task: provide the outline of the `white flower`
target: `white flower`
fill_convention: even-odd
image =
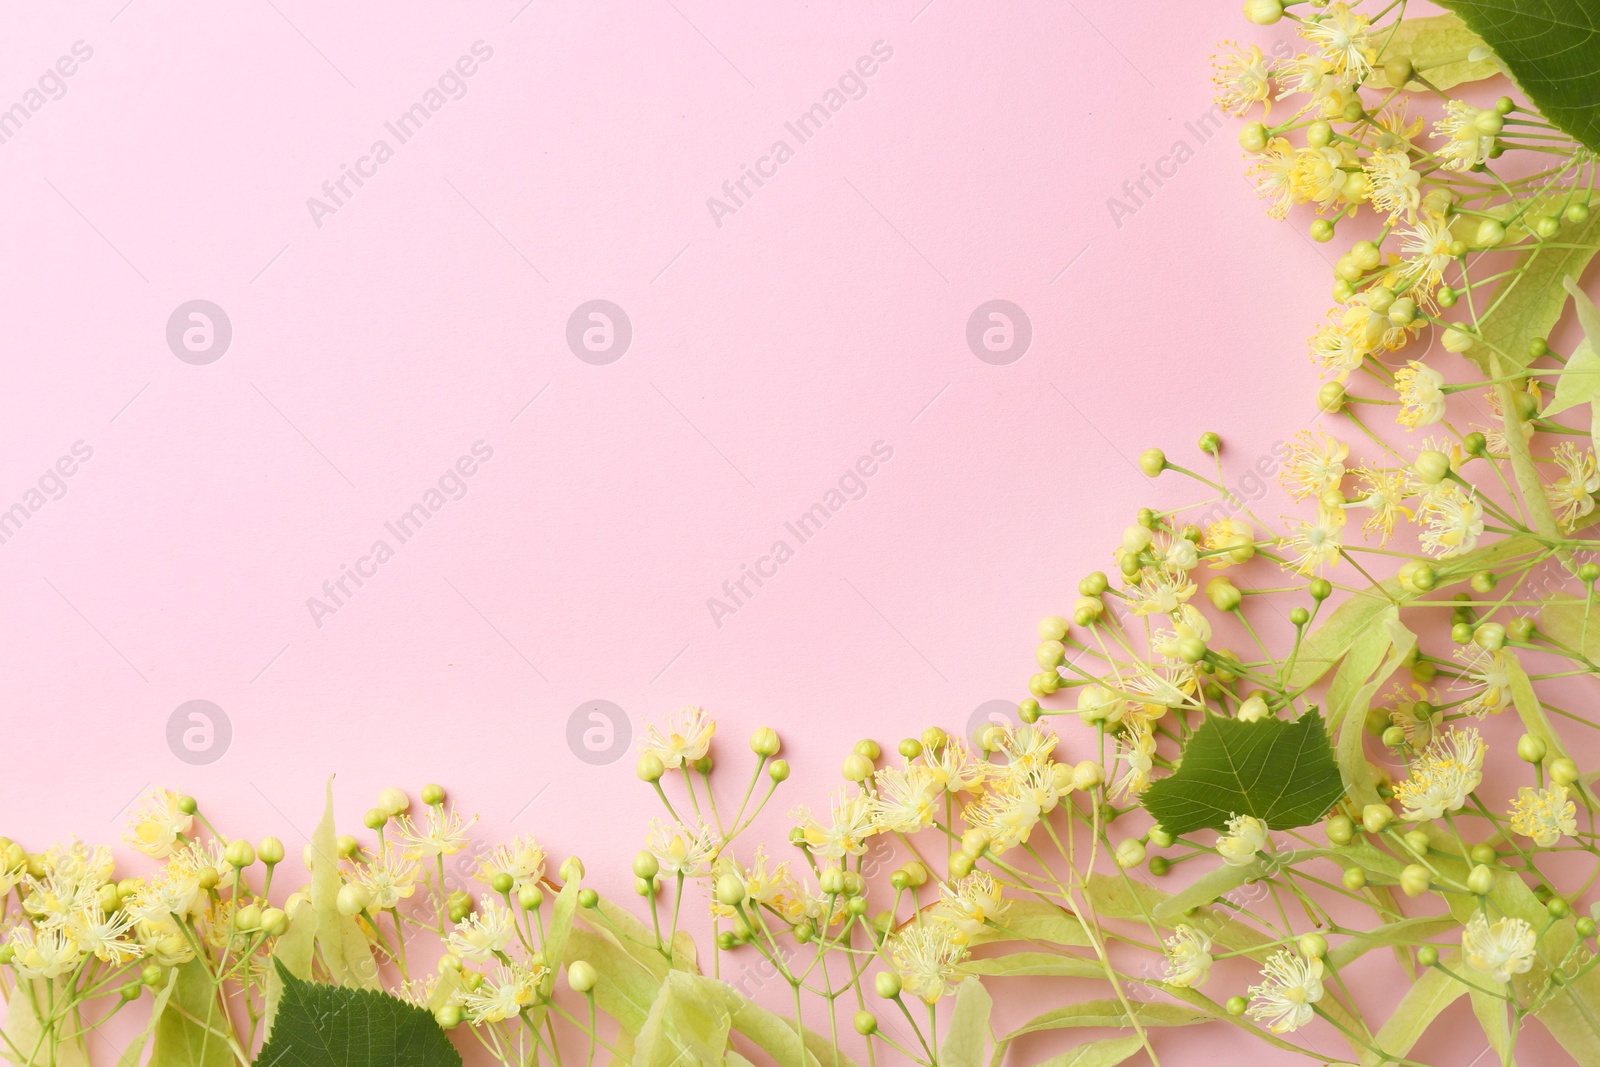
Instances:
[[[424,822],[420,827],[409,815],[400,816],[397,825],[397,832],[411,858],[424,860],[456,853],[465,848],[467,843],[467,830],[476,820],[476,816],[464,822],[454,810],[439,806],[428,806]]]
[[[1491,653],[1474,644],[1469,644],[1455,649],[1452,656],[1464,665],[1453,691],[1481,690],[1459,706],[1458,712],[1480,719],[1490,713],[1499,713],[1511,704],[1510,682],[1503,651]]]
[[[414,893],[418,870],[417,862],[401,857],[390,856],[355,868],[352,879],[367,890],[371,898],[371,907],[384,910],[396,907],[401,899],[410,898]]]
[[[1269,830],[1265,822],[1252,816],[1235,814],[1229,820],[1227,833],[1219,836],[1216,849],[1227,864],[1242,867],[1252,862],[1258,853],[1270,845]]]
[[[1323,997],[1323,961],[1318,958],[1304,959],[1285,950],[1270,956],[1262,972],[1264,982],[1249,988],[1250,1002],[1248,1013],[1252,1018],[1265,1021],[1272,1032],[1279,1034],[1296,1030],[1310,1021],[1314,1014],[1313,1005]]]
[[[509,843],[496,846],[481,862],[475,874],[477,880],[489,885],[498,874],[505,874],[511,877],[515,888],[536,883],[544,876],[547,855],[531,835],[523,835]]]
[[[1394,375],[1395,387],[1402,405],[1397,421],[1409,430],[1437,423],[1443,419],[1446,412],[1446,401],[1443,376],[1437,371],[1417,361],[1411,361],[1407,366],[1397,370]]]
[[[125,836],[127,843],[141,852],[157,858],[165,858],[173,852],[180,842],[192,830],[193,816],[181,810],[179,795],[164,789],[154,791],[133,817]]]
[[[718,849],[711,830],[703,826],[693,830],[668,824],[658,819],[652,822],[646,845],[657,858],[662,874],[673,877],[697,877],[708,873],[711,861],[716,857]]]
[[[1431,742],[1426,751],[1413,763],[1408,778],[1395,787],[1395,796],[1403,805],[1402,818],[1412,822],[1439,819],[1447,812],[1458,811],[1481,782],[1485,747],[1476,729],[1452,728]]]
[[[941,898],[934,912],[935,918],[951,925],[955,929],[952,938],[959,944],[966,944],[972,936],[982,931],[989,920],[998,920],[1008,907],[1000,888],[988,874],[981,872],[972,872],[957,882],[944,884],[941,888]]]
[[[1569,799],[1566,786],[1553,782],[1549,787],[1539,790],[1522,787],[1510,813],[1512,829],[1517,833],[1530,838],[1540,847],[1554,846],[1562,836],[1576,833],[1575,804]]]
[[[954,929],[947,923],[913,921],[888,942],[893,968],[902,980],[904,990],[932,1004],[952,990],[958,977],[957,966],[966,954],[966,947],[956,941]]]
[[[653,724],[649,725],[639,747],[640,752],[657,755],[666,769],[675,769],[703,758],[707,753],[717,725],[704,709],[690,704],[669,715],[664,729],[659,729]]]
[[[1358,84],[1365,79],[1377,54],[1368,33],[1369,20],[1366,16],[1353,12],[1345,2],[1338,2],[1329,5],[1325,14],[1308,18],[1302,22],[1301,35],[1320,46],[1323,57],[1331,67],[1347,81]]]
[[[1484,529],[1484,511],[1474,495],[1453,482],[1441,482],[1430,490],[1423,499],[1417,517],[1425,526],[1419,538],[1422,547],[1437,558],[1448,559],[1473,550]]]
[[[13,930],[7,943],[15,950],[12,964],[19,977],[27,979],[52,979],[68,973],[76,967],[82,955],[77,942],[63,928],[36,932],[25,924]]]
[[[1463,931],[1462,944],[1463,954],[1471,967],[1487,975],[1495,982],[1501,984],[1508,982],[1513,975],[1525,973],[1533,967],[1537,938],[1530,924],[1521,919],[1506,917],[1500,919],[1491,926],[1480,911],[1473,916]]]
[[[537,997],[540,982],[548,972],[548,968],[541,966],[531,967],[521,964],[506,965],[501,963],[474,991],[464,992],[460,998],[470,1019],[477,1023],[495,1023],[519,1015],[522,1009],[534,1003]]]
[[[1363,167],[1367,177],[1367,194],[1374,207],[1388,214],[1391,221],[1402,215],[1412,219],[1420,203],[1420,174],[1412,168],[1409,153],[1401,148],[1374,151]]]
[[[1208,977],[1213,960],[1210,954],[1212,941],[1187,923],[1176,926],[1173,936],[1165,940],[1166,968],[1165,980],[1168,984],[1185,988],[1196,988],[1204,984]]]
[[[478,910],[457,924],[446,940],[449,951],[464,960],[481,964],[491,963],[508,948],[515,934],[512,916],[498,899],[487,894],[481,897]]]
[[[1446,105],[1446,117],[1436,122],[1433,128],[1434,136],[1447,139],[1445,145],[1438,149],[1437,155],[1444,159],[1443,168],[1449,170],[1464,171],[1486,161],[1494,147],[1494,137],[1480,132],[1475,121],[1480,109],[1459,100],[1451,100]]]

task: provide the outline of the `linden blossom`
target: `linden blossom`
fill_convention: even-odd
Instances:
[[[893,58],[894,50],[887,42],[880,40],[872,44],[871,55],[863,55],[837,79],[836,86],[826,89],[819,102],[812,105],[792,122],[785,122],[785,128],[795,139],[796,146],[805,144],[819,133],[832,116],[842,110],[848,101],[863,99],[869,91],[865,79],[875,75],[881,65]],[[794,157],[795,149],[786,140],[778,139],[772,143],[766,154],[757,158],[753,167],[741,163],[739,176],[722,183],[721,191],[726,200],[709,196],[706,203],[714,225],[720,229],[724,217],[735,214],[753,198],[754,192],[778,174],[780,167]]]
[[[322,583],[323,598],[307,597],[306,604],[313,623],[320,629],[326,616],[335,614],[349,603],[366,582],[377,576],[379,568],[394,558],[397,547],[410,541],[430,518],[442,510],[449,501],[463,499],[468,493],[467,481],[477,473],[482,463],[486,463],[495,456],[493,447],[480,439],[471,446],[471,455],[463,455],[422,494],[419,500],[395,519],[384,524],[386,530],[395,540],[394,546],[382,538],[375,540],[366,554],[358,558],[353,565],[341,564],[339,576]]]
[[[815,503],[792,522],[785,522],[784,527],[795,540],[795,547],[782,539],[774,540],[767,553],[757,558],[752,566],[742,564],[740,576],[723,582],[722,591],[726,600],[714,596],[707,598],[706,604],[715,627],[721,629],[723,616],[734,614],[754,596],[748,584],[753,582],[758,589],[778,574],[778,568],[795,556],[797,546],[807,543],[819,533],[826,522],[844,508],[849,501],[863,499],[868,493],[867,479],[875,475],[880,467],[892,458],[894,450],[887,442],[880,440],[873,443],[869,454],[860,456]]]

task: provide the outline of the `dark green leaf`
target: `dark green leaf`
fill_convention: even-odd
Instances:
[[[1600,151],[1600,7],[1591,0],[1441,0],[1442,6],[1452,10],[1497,53],[1546,118],[1595,151]]]
[[[1264,821],[1271,829],[1286,830],[1318,821],[1343,794],[1344,788],[1319,712],[1309,711],[1294,723],[1276,719],[1247,722],[1210,715],[1187,743],[1180,768],[1171,775],[1152,784],[1142,797],[1142,804],[1170,834],[1186,834],[1202,828],[1224,830],[1232,815],[1249,815]]]
[[[278,961],[274,961],[283,989],[272,1034],[255,1061],[257,1067],[461,1067],[461,1058],[429,1011],[376,991],[305,982],[295,977]]]

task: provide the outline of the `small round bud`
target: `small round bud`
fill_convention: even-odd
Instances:
[[[633,873],[640,878],[652,878],[659,872],[659,861],[653,853],[647,850],[642,850],[635,855],[632,866]]]
[[[1429,485],[1436,485],[1451,473],[1449,458],[1445,453],[1430,449],[1421,451],[1413,465],[1413,470],[1422,481]]]
[[[1439,958],[1438,950],[1434,945],[1424,944],[1418,948],[1416,957],[1418,965],[1425,968],[1430,968],[1438,964]]]
[[[1229,1015],[1237,1017],[1243,1015],[1247,1009],[1249,1004],[1248,1000],[1243,996],[1236,994],[1228,998],[1224,1005],[1225,1010]]]
[[[1399,748],[1405,746],[1407,741],[1404,729],[1398,726],[1390,726],[1384,730],[1381,739],[1384,746],[1391,748]]]
[[[732,907],[742,904],[747,897],[747,890],[743,881],[736,875],[732,873],[727,873],[719,877],[716,883],[716,897],[721,904]]]
[[[1129,838],[1122,841],[1115,851],[1115,860],[1118,866],[1127,869],[1135,868],[1142,864],[1146,857],[1146,849],[1144,844],[1135,838]]]
[[[1402,89],[1412,80],[1415,73],[1414,63],[1408,58],[1401,57],[1388,61],[1384,66],[1384,79],[1389,88]]]
[[[1466,880],[1467,887],[1472,893],[1482,896],[1492,891],[1495,883],[1495,873],[1491,868],[1479,862],[1470,871]]]
[[[280,936],[288,929],[289,921],[287,913],[280,909],[269,907],[262,911],[260,917],[260,927],[263,933],[273,937]]]
[[[751,749],[755,754],[764,758],[770,758],[777,755],[781,747],[781,742],[775,730],[770,727],[761,727],[753,733],[750,742]]]
[[[446,1004],[438,1009],[434,1014],[435,1020],[441,1028],[448,1031],[458,1027],[463,1020],[463,1012],[460,1006],[455,1004]]]
[[[377,806],[382,809],[392,817],[397,816],[406,811],[410,805],[410,800],[404,791],[395,787],[387,787],[380,791],[377,800]]]
[[[1490,652],[1498,651],[1505,646],[1506,634],[1505,627],[1498,623],[1492,622],[1486,622],[1479,625],[1474,632],[1473,639],[1478,646]]]
[[[581,881],[585,875],[585,867],[581,859],[576,856],[569,856],[561,863],[558,872],[563,881]]]
[[[1532,220],[1531,226],[1536,235],[1540,238],[1546,240],[1553,238],[1559,234],[1561,226],[1559,219],[1549,215],[1541,215]]]
[[[1414,855],[1423,856],[1429,851],[1430,843],[1429,835],[1424,830],[1415,829],[1404,834],[1403,839],[1407,847]]]
[[[1342,814],[1338,814],[1328,818],[1326,826],[1326,835],[1330,844],[1337,846],[1348,845],[1354,836],[1354,824],[1348,816]]]
[[[273,866],[283,861],[285,854],[285,847],[282,841],[274,836],[269,836],[262,839],[258,847],[257,852],[261,861],[268,866]]]
[[[907,877],[908,885],[912,887],[919,887],[925,884],[928,878],[928,873],[925,867],[918,861],[908,861],[900,869]]]
[[[1524,734],[1517,740],[1516,751],[1519,759],[1528,763],[1540,763],[1547,753],[1547,744],[1542,738],[1529,734]]]
[[[340,888],[336,900],[337,909],[343,916],[354,916],[364,911],[371,902],[370,892],[362,885],[355,883],[348,883]]]
[[[1499,857],[1494,847],[1486,843],[1480,843],[1471,847],[1469,854],[1471,860],[1474,864],[1491,865],[1498,862]]]
[[[1586,939],[1595,935],[1597,929],[1597,925],[1593,919],[1587,916],[1584,916],[1577,919],[1575,923],[1575,930],[1579,937]]]
[[[875,761],[881,758],[881,748],[875,740],[865,739],[856,743],[853,750],[870,761]]]
[[[1316,405],[1318,410],[1326,414],[1335,414],[1343,410],[1347,401],[1346,389],[1343,383],[1336,381],[1331,381],[1323,384],[1319,389],[1316,398]]]
[[[599,895],[597,891],[587,887],[580,890],[577,896],[577,902],[580,907],[587,909],[592,909],[598,907]]]
[[[1299,940],[1297,946],[1301,955],[1308,959],[1319,959],[1325,956],[1329,947],[1327,941],[1322,935],[1313,932],[1303,935]]]
[[[1208,455],[1215,455],[1220,451],[1222,444],[1220,435],[1212,431],[1202,432],[1198,442],[1198,447],[1201,452]]]
[[[921,741],[915,738],[905,738],[898,744],[898,750],[902,757],[909,761],[921,755],[923,748]]]
[[[1398,297],[1387,308],[1387,316],[1391,325],[1403,328],[1411,325],[1417,317],[1417,309],[1415,301],[1408,297]]]
[[[869,1036],[876,1032],[878,1025],[876,1017],[869,1012],[861,1009],[853,1015],[853,1026],[856,1032],[863,1036]]]
[[[132,981],[125,984],[119,988],[119,996],[123,1001],[128,1002],[138,999],[143,990],[143,986],[137,981]]]
[[[860,782],[873,775],[874,767],[870,760],[858,753],[852,752],[843,763],[842,772],[845,779],[852,782]]]
[[[1380,833],[1393,822],[1393,810],[1385,804],[1368,804],[1363,808],[1362,815],[1363,826],[1367,833],[1374,834]]]
[[[1148,861],[1148,869],[1152,875],[1159,877],[1166,875],[1171,868],[1171,862],[1166,857],[1160,856],[1153,856]]]
[[[237,909],[234,916],[235,927],[242,931],[251,932],[260,928],[262,921],[262,909],[257,905],[251,903]]]
[[[1054,669],[1065,661],[1066,651],[1064,644],[1059,640],[1046,640],[1039,643],[1036,647],[1036,661],[1041,668],[1047,670]]]
[[[665,773],[665,766],[660,757],[653,753],[645,753],[640,755],[636,765],[636,775],[642,781],[652,783],[658,782]]]
[[[1078,590],[1081,595],[1088,596],[1098,596],[1106,592],[1108,585],[1108,579],[1102,571],[1095,571],[1078,582]]]
[[[1586,222],[1590,215],[1590,207],[1584,203],[1576,202],[1569,205],[1562,214],[1564,218],[1568,223],[1579,224]]]
[[[1378,266],[1382,260],[1381,252],[1376,244],[1368,239],[1356,243],[1351,249],[1349,253],[1353,261],[1363,272],[1372,270]]]
[[[1330,243],[1336,235],[1336,227],[1334,222],[1325,218],[1317,218],[1312,221],[1309,228],[1309,236],[1317,243]],[[1337,279],[1335,287],[1335,299],[1342,303],[1349,300],[1355,291],[1354,287],[1348,279],[1342,277]]]
[[[237,839],[228,844],[224,850],[224,860],[233,867],[242,869],[250,866],[255,862],[256,856],[254,848],[247,840]]]
[[[1051,615],[1043,618],[1037,623],[1037,633],[1041,641],[1062,641],[1068,633],[1069,623],[1067,619],[1059,615]]]
[[[774,761],[769,765],[768,772],[769,778],[775,783],[780,783],[786,780],[790,774],[790,767],[786,760],[779,759]]]
[[[515,880],[511,874],[503,871],[494,874],[490,880],[491,887],[495,892],[504,895],[509,894],[515,886]]]
[[[1452,625],[1451,632],[1452,640],[1459,645],[1465,645],[1471,642],[1473,635],[1473,628],[1469,622],[1457,622]]]
[[[1098,597],[1082,596],[1074,603],[1073,618],[1078,625],[1087,627],[1092,625],[1104,615],[1104,604]],[[1137,571],[1137,561],[1135,560],[1135,568]]]
[[[1230,612],[1238,608],[1242,600],[1242,593],[1227,576],[1218,576],[1208,581],[1206,587],[1206,595],[1217,610],[1225,612]]]
[[[1238,137],[1238,144],[1247,153],[1256,154],[1265,150],[1269,140],[1269,136],[1265,125],[1259,121],[1253,121],[1242,126]]]
[[[1167,466],[1167,462],[1164,452],[1158,448],[1150,448],[1143,451],[1138,458],[1138,464],[1141,470],[1147,477],[1156,478]]]
[[[1407,896],[1415,898],[1420,896],[1427,892],[1431,886],[1432,880],[1431,872],[1425,867],[1419,864],[1409,864],[1402,870],[1399,880],[1400,887]]]
[[[821,872],[819,879],[819,885],[823,894],[833,896],[839,895],[845,890],[844,873],[839,867],[829,867]]]
[[[187,815],[195,815],[198,811],[198,802],[193,796],[183,795],[178,798],[176,804],[179,811]]]
[[[951,856],[947,863],[949,875],[953,879],[960,879],[971,873],[976,864],[974,857],[964,852],[958,852]]]
[[[1103,766],[1093,761],[1086,760],[1079,763],[1074,767],[1072,781],[1073,787],[1080,790],[1091,790],[1103,784],[1105,777]]]
[[[1470,324],[1462,323],[1453,323],[1444,332],[1441,343],[1445,350],[1455,353],[1463,353],[1473,346],[1474,340]]]
[[[537,884],[528,884],[519,888],[517,893],[519,906],[525,911],[535,911],[541,906],[544,896],[543,890]]]
[[[387,822],[389,817],[386,812],[379,808],[371,808],[364,814],[363,823],[368,829],[375,830],[381,829]]]
[[[1030,698],[1019,701],[1018,713],[1023,722],[1031,725],[1037,723],[1042,713],[1041,706],[1037,700]]]
[[[1310,620],[1310,612],[1302,606],[1297,606],[1290,610],[1289,618],[1292,624],[1297,627],[1304,627]]]
[[[892,999],[898,997],[901,991],[902,983],[898,975],[891,971],[883,971],[876,975],[874,981],[874,990],[879,997],[885,999]]]
[[[1551,917],[1558,920],[1565,918],[1571,913],[1571,905],[1561,896],[1552,896],[1546,904],[1546,910]]]
[[[575,960],[568,964],[567,975],[567,981],[570,988],[574,991],[581,994],[589,994],[598,982],[598,974],[595,968],[585,960]]]
[[[164,970],[159,965],[152,963],[141,968],[140,981],[148,987],[154,987],[163,982]]]
[[[421,791],[421,798],[426,805],[437,807],[444,803],[446,794],[442,786],[435,784],[426,784]]]
[[[1581,775],[1574,761],[1569,758],[1563,757],[1554,760],[1550,763],[1549,768],[1551,779],[1559,785],[1568,786],[1577,781]]]
[[[215,867],[209,865],[200,869],[195,876],[196,882],[200,889],[207,891],[214,889],[219,883],[220,877]]]

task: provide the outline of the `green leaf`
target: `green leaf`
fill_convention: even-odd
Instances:
[[[596,968],[598,979],[594,994],[598,1008],[616,1020],[629,1033],[638,1034],[644,1025],[659,988],[659,980],[612,939],[590,930],[572,928],[568,940],[569,959],[583,959]]]
[[[1375,623],[1357,639],[1341,664],[1329,692],[1330,721],[1336,734],[1335,757],[1347,790],[1356,803],[1363,805],[1379,801],[1373,772],[1366,758],[1364,743],[1366,714],[1378,690],[1412,653],[1416,646],[1416,636],[1400,622],[1398,608],[1392,605],[1380,613]]]
[[[1542,603],[1539,609],[1538,629],[1541,634],[1592,660],[1600,655],[1600,609],[1589,600],[1563,595],[1552,597]]]
[[[1097,999],[1052,1009],[1030,1020],[1004,1038],[1007,1043],[1022,1035],[1045,1030],[1076,1027],[1100,1027],[1121,1028],[1131,1026],[1134,1018],[1144,1027],[1185,1026],[1207,1021],[1209,1016],[1186,1006],[1162,1002],[1131,1001],[1132,1018],[1117,999]]]
[[[1577,345],[1558,378],[1553,398],[1540,414],[1550,417],[1575,406],[1593,401],[1600,396],[1600,354],[1589,339],[1585,338]]]
[[[1589,0],[1441,0],[1441,5],[1457,13],[1496,52],[1545,117],[1591,149],[1600,153],[1600,9]]]
[[[289,920],[289,929],[278,937],[274,954],[295,977],[307,980],[311,978],[318,918],[311,904],[302,898]],[[263,1019],[264,1035],[269,1037],[282,991],[282,983],[276,968],[269,970],[266,978],[265,1009]]]
[[[1491,58],[1473,60],[1467,56],[1485,43],[1454,14],[1447,13],[1438,16],[1404,19],[1394,25],[1392,33],[1384,37],[1379,63],[1408,58],[1427,81],[1437,89],[1446,90],[1458,84],[1485,79],[1500,74],[1500,66]]]
[[[52,984],[57,999],[65,995],[62,981],[47,983],[41,980],[20,981],[14,988],[7,1005],[7,1012],[0,1040],[0,1055],[11,1062],[25,1064],[53,1063],[59,1067],[88,1067],[89,1062],[80,1036],[69,1036],[63,1042],[59,1029],[46,1036],[36,1005],[47,1005],[50,1001]],[[50,1053],[53,1045],[55,1054],[52,1060]]]
[[[1567,276],[1580,277],[1600,246],[1600,210],[1592,210],[1587,222],[1563,227],[1558,247],[1545,247],[1529,253],[1522,270],[1510,274],[1497,288],[1487,310],[1479,317],[1484,343],[1475,343],[1464,353],[1486,372],[1490,372],[1490,344],[1500,351],[1505,374],[1522,369],[1530,362],[1529,342],[1535,338],[1547,338],[1561,318],[1568,298],[1561,283]]]
[[[950,1023],[940,1053],[939,1063],[944,1067],[980,1067],[989,1037],[989,1021],[993,1000],[978,979],[969,977],[962,982],[956,991]]]
[[[1415,917],[1379,926],[1367,932],[1354,934],[1330,949],[1327,958],[1330,965],[1336,969],[1346,966],[1373,949],[1389,947],[1397,943],[1427,940],[1438,934],[1454,931],[1460,928],[1460,923],[1451,917]]]
[[[176,983],[177,974],[174,970],[168,974],[166,983],[155,993],[147,1025],[124,1049],[117,1062],[117,1067],[138,1067],[145,1046],[153,1034],[161,1019]]]
[[[257,1067],[460,1067],[462,1059],[429,1011],[375,990],[336,987],[297,979],[279,960],[274,963],[284,987],[275,1030],[255,1060]]]
[[[341,915],[337,907],[337,898],[341,883],[338,867],[337,837],[334,821],[332,782],[331,777],[327,782],[324,814],[313,834],[309,854],[311,865],[310,901],[316,916],[315,942],[329,975],[337,984],[375,989],[379,986],[377,968],[368,940],[353,917]]]
[[[969,942],[970,946],[1013,940],[1035,941],[1075,947],[1085,947],[1093,944],[1082,923],[1075,917],[1057,905],[1043,901],[1019,899],[1009,901],[1001,918],[973,935]]]
[[[1442,1011],[1467,991],[1468,987],[1440,969],[1430,967],[1406,992],[1390,1017],[1374,1036],[1373,1044],[1384,1052],[1385,1058],[1369,1050],[1363,1050],[1361,1067],[1376,1067],[1406,1057],[1427,1028]]]
[[[960,968],[966,974],[994,977],[1037,976],[1107,978],[1106,967],[1098,961],[1071,955],[1037,952],[1014,952],[1006,955],[968,960]]]
[[[731,1023],[730,1014],[720,999],[701,988],[704,981],[682,971],[672,971],[667,975],[635,1044],[634,1067],[674,1067],[681,1064],[717,1064],[723,1059]]]
[[[1265,822],[1271,829],[1288,830],[1318,821],[1345,791],[1320,715],[1313,709],[1293,722],[1275,719],[1248,722],[1209,715],[1185,746],[1181,765],[1174,773],[1153,783],[1140,798],[1143,806],[1170,834],[1183,835],[1205,827],[1223,831],[1232,815],[1250,815]]]
[[[167,1006],[155,1026],[151,1062],[162,1067],[230,1067],[236,1062],[231,1048],[235,1041],[231,1021],[219,1001],[212,977],[200,959],[192,959],[177,968]]]
[[[1036,1067],[1116,1067],[1140,1051],[1145,1043],[1137,1036],[1104,1039],[1079,1045],[1067,1051],[1040,1062]]]

